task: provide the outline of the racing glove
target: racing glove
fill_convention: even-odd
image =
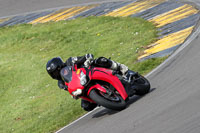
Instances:
[[[58,86],[60,89],[64,89],[64,90],[68,91],[68,85],[67,87],[64,83],[64,81],[60,80],[58,80]]]

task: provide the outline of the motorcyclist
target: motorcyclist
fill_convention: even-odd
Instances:
[[[74,57],[70,57],[66,60],[65,64],[60,57],[57,57],[53,58],[47,62],[46,69],[49,75],[54,79],[58,80],[58,84],[59,88],[63,89],[67,91],[68,90],[67,87],[62,79],[62,75],[60,72],[63,67],[68,66],[73,66],[75,63],[79,69],[81,67],[83,66],[88,67],[91,65],[98,67],[102,67],[107,68],[121,72],[121,74],[125,76],[126,72],[128,71],[128,67],[123,64],[113,61],[104,57],[100,57],[96,59],[93,58],[95,57],[91,54],[87,54],[83,56]],[[89,111],[93,110],[97,105],[95,103],[91,103],[88,101],[82,99],[81,104],[81,106],[84,110]]]

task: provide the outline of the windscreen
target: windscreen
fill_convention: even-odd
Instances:
[[[62,78],[65,82],[69,83],[72,79],[72,68],[69,66],[65,66],[67,67],[62,68],[60,72]]]

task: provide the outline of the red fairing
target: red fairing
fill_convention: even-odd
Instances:
[[[65,85],[68,86],[68,84],[69,83],[65,82]]]
[[[91,78],[93,78],[90,80],[100,80],[105,81],[113,85],[113,86],[120,94],[124,100],[129,96],[127,94],[124,87],[121,82],[117,77],[112,74],[112,70],[98,67],[97,67],[93,69]]]
[[[84,85],[83,87],[80,83],[80,74],[77,74],[76,71],[72,71],[72,77],[73,77],[71,82],[69,83],[68,84],[68,90],[71,95],[72,93],[72,92],[77,90],[78,89],[84,89]]]
[[[102,92],[106,93],[107,92],[101,85],[97,84],[91,87],[90,88],[88,91],[87,95],[89,95],[90,91],[95,88],[96,89],[100,90]]]

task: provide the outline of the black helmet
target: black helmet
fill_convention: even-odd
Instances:
[[[53,58],[47,62],[46,67],[46,69],[49,75],[54,79],[61,80],[60,71],[65,65],[61,58],[60,57],[57,57]]]

